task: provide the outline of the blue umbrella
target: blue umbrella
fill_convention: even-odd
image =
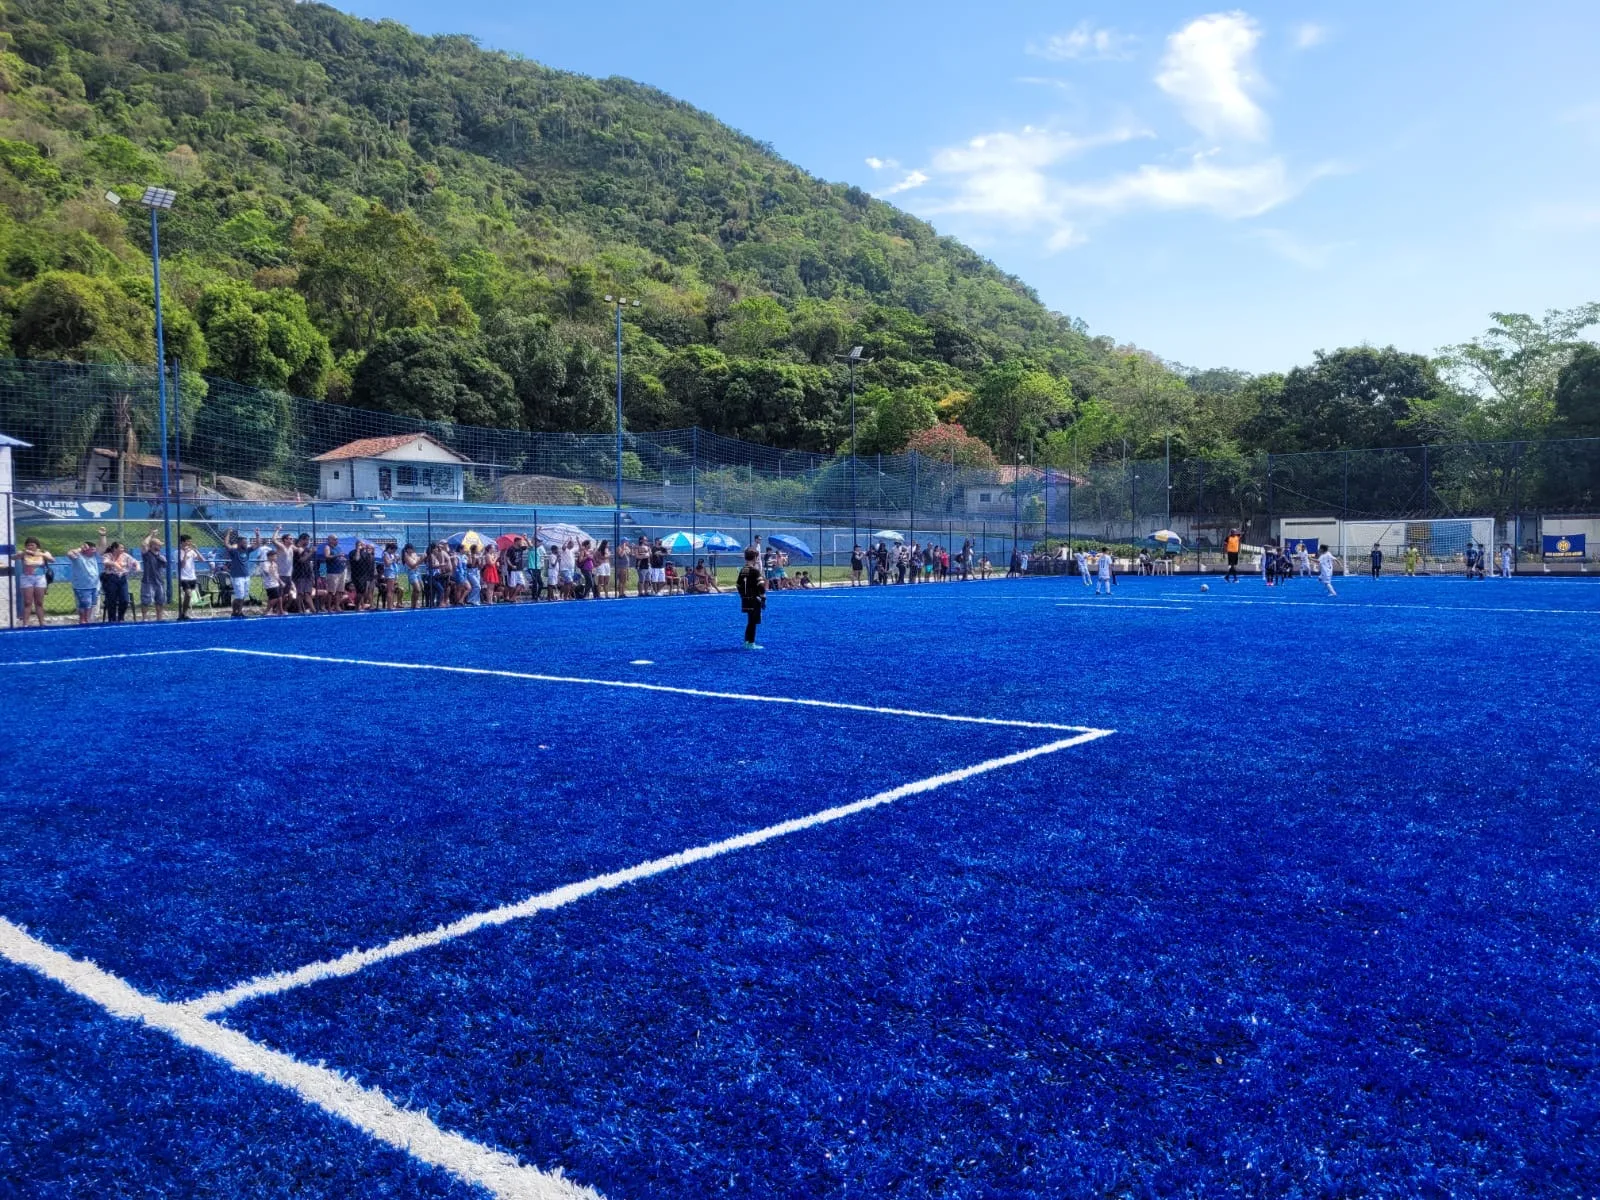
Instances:
[[[804,561],[812,561],[813,553],[808,544],[799,538],[788,534],[773,534],[768,537],[769,545],[778,548],[792,557],[796,557]]]
[[[722,532],[713,532],[704,536],[702,540],[702,548],[711,553],[739,552],[743,547],[741,542]]]

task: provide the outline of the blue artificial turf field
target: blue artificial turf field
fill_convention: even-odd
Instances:
[[[0,641],[8,733],[0,751],[0,1126],[0,1196],[543,1196],[456,1165],[460,1143],[574,1180],[608,1197],[1592,1196],[1600,1193],[1599,588],[1580,582],[1347,579],[1333,601],[1311,580],[1281,588],[1128,578],[1107,601],[1064,579],[777,595],[757,655],[739,651],[737,603],[726,597],[62,631]],[[890,792],[890,802],[587,894],[568,894],[473,931],[218,998],[237,984],[335,959],[638,864]],[[297,1067],[367,1088],[458,1138],[437,1155],[367,1133],[342,1099],[308,1103],[283,1083]],[[148,998],[147,1028],[106,990],[113,975]],[[750,693],[860,705],[862,709],[755,703]],[[996,718],[1011,724],[953,722],[881,709]],[[598,686],[574,680],[637,682],[717,695]],[[18,945],[67,955],[35,969]]]

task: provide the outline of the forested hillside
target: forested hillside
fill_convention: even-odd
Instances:
[[[135,199],[153,181],[179,192],[162,231],[169,347],[189,373],[435,419],[543,430],[609,429],[612,378],[610,292],[640,300],[626,311],[626,420],[637,430],[690,425],[795,449],[838,450],[847,439],[847,375],[834,356],[858,342],[874,360],[862,373],[862,450],[889,453],[916,444],[973,461],[1018,453],[1059,462],[1081,461],[1107,448],[1215,454],[1403,441],[1491,427],[1464,367],[1392,350],[1343,350],[1287,377],[1179,370],[1045,309],[1027,287],[924,223],[853,188],[823,182],[696,109],[632,81],[588,79],[480,48],[464,37],[430,37],[288,0],[0,0],[0,331],[18,357],[153,362],[147,220]],[[1568,320],[1543,368],[1541,399],[1518,410],[1520,437],[1551,424],[1555,378],[1577,336]]]

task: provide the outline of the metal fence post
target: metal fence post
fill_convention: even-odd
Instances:
[[[917,477],[917,454],[913,450],[911,454],[911,482],[909,500],[908,537],[915,545],[915,516]]]
[[[174,356],[172,364],[174,406],[172,431],[174,472],[173,478],[174,492],[173,504],[176,523],[175,535],[181,540],[182,532],[182,453],[181,449],[183,408],[181,386],[181,361]],[[168,600],[176,605],[172,577],[177,543],[170,540],[166,548],[168,560]]]

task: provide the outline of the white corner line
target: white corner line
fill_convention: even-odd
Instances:
[[[508,1154],[439,1128],[426,1113],[401,1108],[378,1089],[365,1087],[328,1068],[306,1063],[263,1045],[180,1006],[148,996],[90,961],[76,959],[39,941],[18,926],[0,916],[0,955],[16,964],[32,970],[97,1005],[116,1018],[158,1029],[183,1044],[214,1056],[240,1072],[279,1087],[423,1163],[445,1170],[466,1182],[480,1186],[502,1200],[600,1200],[599,1193],[568,1180],[564,1175],[527,1166]]]
[[[579,899],[842,819],[909,797],[1109,736],[1114,730],[1092,729],[1070,737],[905,784],[845,805],[834,807],[563,886],[506,905],[467,916],[424,933],[406,935],[370,949],[356,949],[332,959],[315,962],[291,971],[268,974],[221,991],[206,994],[177,1006],[198,1017],[215,1014],[249,1000],[356,973],[384,961],[443,944],[483,928],[497,926],[571,904]]]
[[[609,680],[475,667],[338,657],[226,647],[209,647],[213,652],[278,659],[401,670],[426,671],[631,690],[756,703],[788,705],[980,725],[1081,733],[1104,733],[1091,727],[1038,721],[973,716],[874,706],[816,699],[714,691],[629,680]]]

